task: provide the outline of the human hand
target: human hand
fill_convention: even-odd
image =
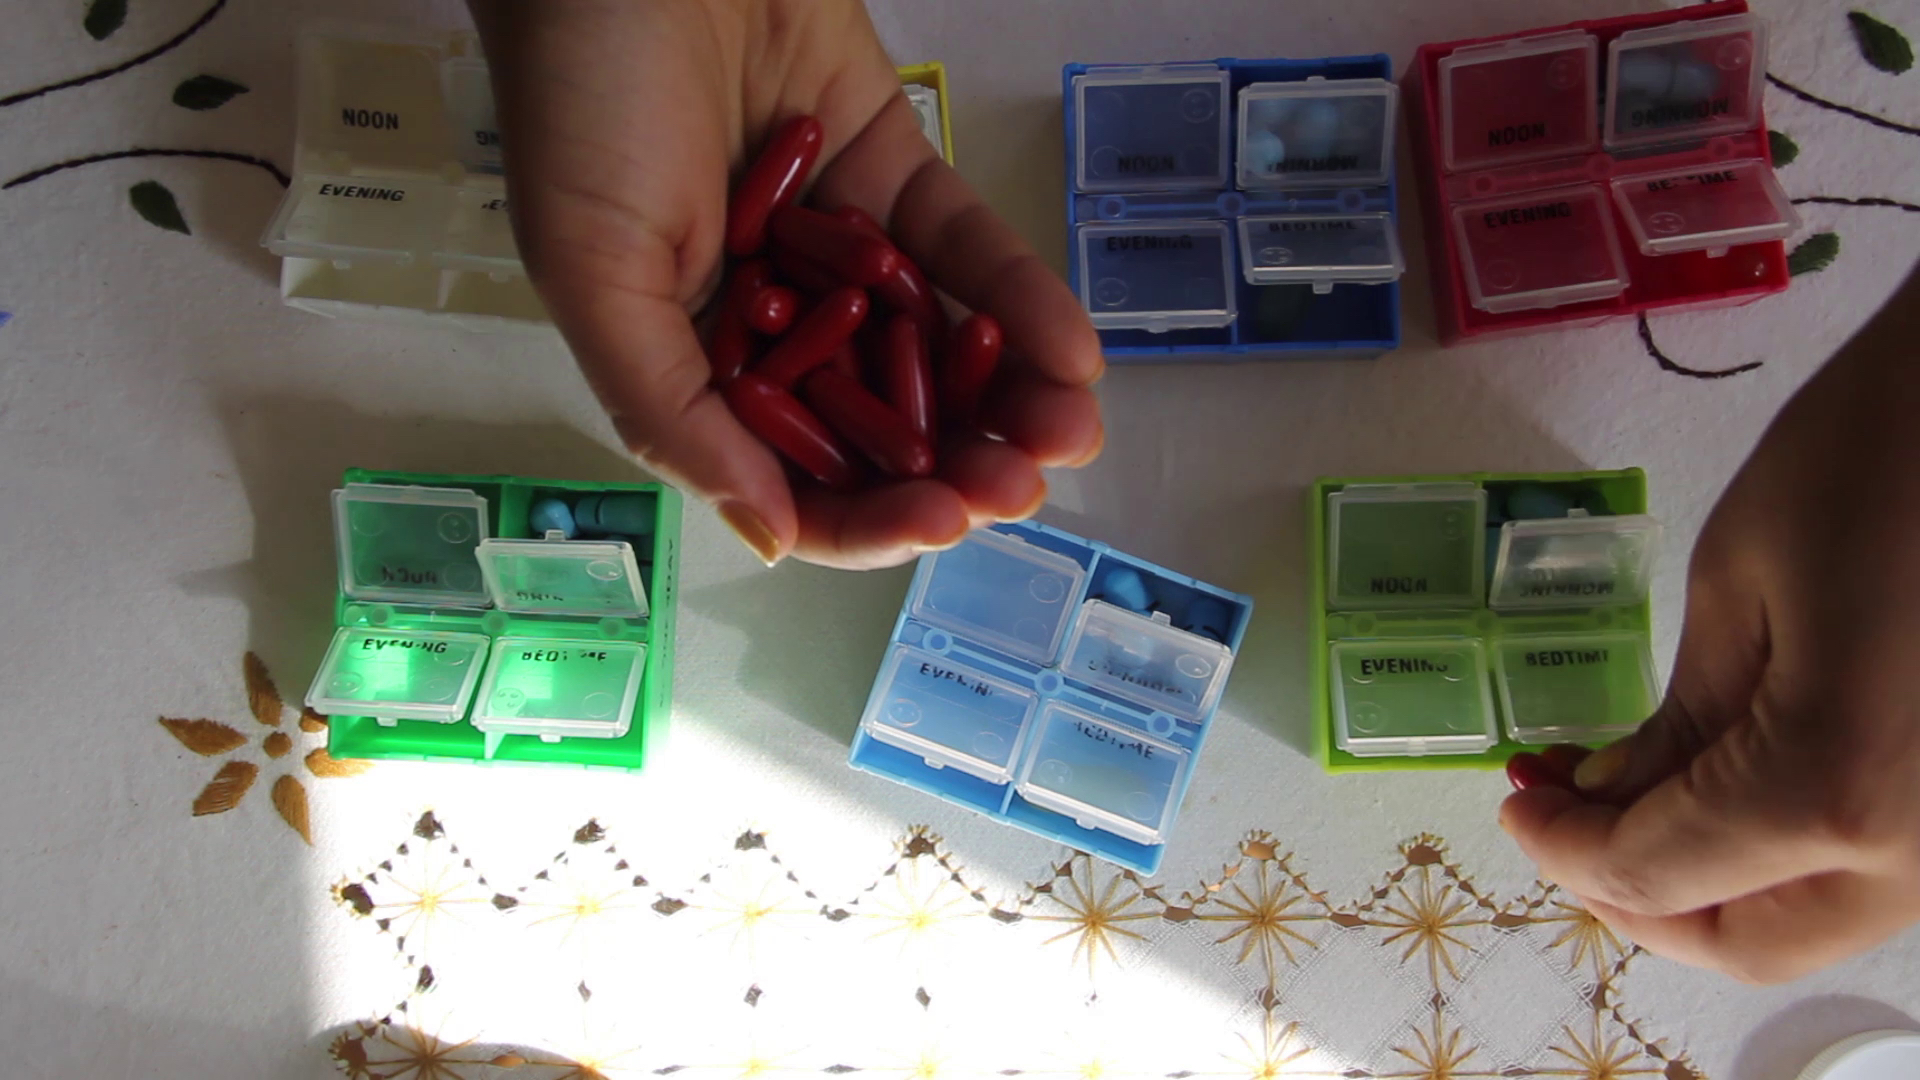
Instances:
[[[1573,893],[1610,926],[1653,952],[1756,982],[1786,981],[1873,946],[1920,918],[1920,435],[1914,426],[1920,407],[1920,275],[1914,276],[1879,316],[1787,404],[1714,509],[1692,554],[1685,621],[1669,691],[1659,710],[1637,733],[1579,762],[1570,786],[1531,787],[1506,799],[1500,821],[1548,877]]]
[[[890,565],[956,542],[972,527],[1030,516],[1046,499],[1040,467],[1085,464],[1098,454],[1104,436],[1091,384],[1104,370],[1098,340],[1072,292],[939,156],[928,142],[859,0],[470,0],[494,79],[516,237],[531,278],[628,448],[667,479],[713,502],[724,520],[769,565],[790,553],[809,561],[855,569]],[[979,417],[988,434],[941,446],[938,475],[851,494],[791,486],[776,456],[738,423],[709,383],[710,370],[691,319],[718,286],[731,168],[745,167],[776,124],[802,113],[819,117],[826,131],[811,201],[825,207],[854,204],[877,217],[938,288],[963,305],[995,316],[1004,328],[1009,354]]]

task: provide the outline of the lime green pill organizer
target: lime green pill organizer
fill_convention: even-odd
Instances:
[[[1547,474],[1490,474],[1319,480],[1310,491],[1311,659],[1315,749],[1328,772],[1497,766],[1519,750],[1560,742],[1597,744],[1631,732],[1650,714],[1660,694],[1651,651],[1649,583],[1662,526],[1647,514],[1646,482],[1640,470]]]
[[[670,706],[681,506],[679,493],[659,484],[593,484],[502,476],[485,477],[350,470],[332,499],[339,578],[335,634],[307,696],[308,707],[329,718],[329,752],[335,757],[565,764],[639,770],[665,728]]]

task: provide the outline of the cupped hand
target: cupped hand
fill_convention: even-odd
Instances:
[[[1606,923],[1654,952],[1761,983],[1793,978],[1868,948],[1920,919],[1920,427],[1920,282],[1919,276],[1899,291],[1881,314],[1787,404],[1709,517],[1693,554],[1684,627],[1668,694],[1655,716],[1634,735],[1579,763],[1574,787],[1533,787],[1506,800],[1500,821],[1549,878],[1577,895]]]
[[[770,565],[787,555],[851,569],[890,565],[956,542],[973,526],[1027,517],[1046,499],[1041,467],[1084,464],[1098,454],[1104,435],[1091,385],[1104,370],[1098,341],[1073,293],[940,157],[925,136],[859,0],[469,0],[493,74],[515,233],[529,275],[627,446],[657,473],[710,501],[753,551]],[[776,456],[742,427],[709,385],[709,367],[692,319],[719,283],[730,177],[750,161],[773,126],[802,113],[820,118],[826,135],[810,198],[819,206],[857,205],[887,225],[897,244],[951,299],[1002,322],[1009,354],[981,412],[986,433],[942,446],[938,475],[850,495],[790,484]]]

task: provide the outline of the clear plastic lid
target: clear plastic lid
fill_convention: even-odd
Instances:
[[[1072,681],[1142,706],[1191,721],[1201,721],[1217,703],[1233,664],[1233,654],[1224,644],[1173,627],[1167,614],[1142,615],[1100,600],[1089,600],[1082,606],[1067,644],[1063,672]]]
[[[1639,249],[1650,256],[1699,250],[1722,254],[1731,246],[1786,238],[1799,227],[1799,216],[1766,160],[1745,159],[1718,164],[1623,177],[1612,182],[1613,198]]]
[[[1230,146],[1227,72],[1210,63],[1144,67],[1110,66],[1093,68],[1073,79],[1075,102],[1075,190],[1084,192],[1216,189],[1228,186]]]
[[[1335,215],[1289,215],[1242,218],[1239,224],[1242,268],[1246,280],[1254,284],[1311,283],[1319,294],[1327,292],[1337,283],[1383,284],[1399,279],[1406,266],[1390,213]]]
[[[447,231],[433,259],[436,263],[448,269],[485,273],[501,282],[524,275],[524,267],[519,257],[508,211],[508,203],[504,190],[493,186],[479,187],[463,186],[452,189]]]
[[[1605,143],[1612,150],[1697,139],[1753,129],[1760,121],[1767,53],[1765,23],[1755,15],[1743,14],[1710,19],[1683,21],[1622,33],[1609,47]]]
[[[649,614],[645,590],[631,544],[624,541],[592,541],[487,539],[478,546],[477,559],[486,585],[496,608],[513,613],[638,618]]]
[[[996,784],[1010,783],[1014,761],[1023,743],[1036,699],[1032,691],[941,656],[902,646],[891,654],[878,680],[880,688],[870,702],[861,726],[872,738],[921,756],[931,767],[950,767]]]
[[[458,160],[468,172],[498,175],[503,171],[501,144],[488,67],[483,60],[471,57],[460,57],[445,61],[442,70],[442,82]]]
[[[1599,148],[1597,108],[1598,39],[1581,30],[1460,48],[1439,61],[1439,97],[1444,165],[1449,172],[1587,152]]]
[[[437,174],[454,159],[441,76],[442,48],[427,42],[375,41],[324,32],[303,33],[299,42],[300,104],[298,172],[315,171],[352,175]]]
[[[323,259],[343,264],[364,261],[406,264],[421,260],[437,245],[446,222],[448,188],[438,181],[410,179],[378,179],[309,174],[296,177],[261,242],[278,256]]]
[[[1482,753],[1498,739],[1484,653],[1479,641],[1462,637],[1338,642],[1330,647],[1337,747],[1357,757]]]
[[[333,508],[341,591],[355,599],[430,605],[486,607],[490,602],[476,558],[478,546],[488,535],[488,509],[485,499],[471,490],[355,483],[333,492]]]
[[[1512,521],[1502,526],[1488,606],[1504,610],[1635,605],[1647,600],[1661,527],[1656,518],[1640,515]]]
[[[1508,731],[1515,741],[1530,744],[1607,741],[1631,733],[1649,716],[1657,703],[1656,679],[1648,638],[1638,633],[1585,633],[1564,635],[1518,636],[1497,640],[1493,646],[1495,678]]]
[[[1464,258],[1462,270],[1474,307],[1493,313],[1549,308],[1611,298],[1626,291],[1628,278],[1620,245],[1602,189],[1594,184],[1523,193],[1456,205],[1453,224]]]
[[[919,120],[923,132],[941,156],[945,157],[944,132],[941,120],[940,96],[938,90],[933,87],[916,84],[908,84],[903,89]]]
[[[1085,577],[1085,569],[1072,559],[993,530],[976,530],[958,547],[930,556],[907,603],[913,617],[981,645],[1039,665],[1050,664],[1057,651]]]
[[[317,672],[305,703],[319,714],[331,716],[371,716],[383,722],[406,720],[455,723],[464,719],[490,643],[483,634],[344,628],[338,630]]]
[[[1473,483],[1427,483],[1400,485],[1351,485],[1328,496],[1328,605],[1334,610],[1478,607],[1484,586],[1485,492]]]
[[[549,743],[566,737],[617,738],[627,734],[644,675],[646,647],[636,642],[568,640],[501,636],[497,642],[473,708],[473,726],[487,733],[534,735]]]
[[[1366,187],[1386,184],[1392,171],[1394,126],[1399,87],[1384,79],[1328,80],[1316,77],[1307,81],[1251,84],[1240,91],[1238,109],[1238,185],[1247,189]]]
[[[1082,301],[1094,326],[1105,329],[1142,329],[1156,332],[1225,326],[1233,323],[1236,313],[1232,244],[1225,221],[1169,221],[1080,226],[1077,231]]]
[[[1189,751],[1145,733],[1055,700],[1044,705],[1017,781],[1017,792],[1030,802],[1073,818],[1082,827],[1103,830],[1143,844],[1163,844],[1190,757]]]

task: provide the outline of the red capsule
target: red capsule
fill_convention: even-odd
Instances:
[[[941,408],[952,422],[965,426],[975,422],[982,396],[998,364],[1002,350],[1002,331],[998,322],[990,315],[975,313],[963,321],[952,333],[948,349],[941,366],[939,396]]]
[[[754,343],[744,315],[751,297],[770,283],[773,271],[767,260],[757,259],[738,265],[723,286],[708,344],[709,361],[714,385],[722,385],[740,374],[752,360]]]
[[[800,115],[776,130],[736,188],[729,205],[726,233],[726,251],[739,258],[758,252],[765,245],[768,222],[775,212],[793,201],[820,154],[825,133],[818,119]]]
[[[931,439],[934,433],[935,407],[931,369],[927,355],[926,335],[919,320],[910,314],[900,313],[887,324],[883,362],[878,369],[887,402],[902,415],[922,438]]]
[[[948,322],[944,308],[917,264],[902,253],[899,267],[893,275],[873,287],[879,298],[897,311],[913,315],[936,338],[945,335]],[[877,220],[860,208],[848,204],[832,212],[833,216],[891,244],[891,239]]]
[[[869,302],[864,290],[848,287],[831,292],[794,325],[790,332],[774,346],[754,372],[783,389],[791,388],[806,373],[830,361],[840,347],[848,342],[867,314]]]
[[[762,335],[777,336],[785,332],[793,324],[801,305],[801,298],[795,290],[782,285],[766,285],[753,294],[744,309],[744,317],[747,325]]]
[[[1506,764],[1506,774],[1515,791],[1523,791],[1543,787],[1572,788],[1571,778],[1542,755],[1522,751],[1512,756]]]
[[[848,450],[819,419],[787,391],[755,375],[745,373],[726,385],[721,393],[737,419],[757,437],[827,487],[842,488],[851,485],[857,476]]]
[[[1561,743],[1547,746],[1540,753],[1549,765],[1569,779],[1568,786],[1573,786],[1570,781],[1581,762],[1594,752],[1588,748],[1572,744]]]
[[[803,388],[806,400],[828,427],[862,452],[886,474],[904,477],[923,477],[933,473],[934,455],[930,441],[918,434],[904,416],[890,408],[857,381],[829,367],[809,374]]]
[[[895,275],[904,258],[890,243],[844,221],[808,208],[789,205],[776,211],[769,224],[769,232],[776,247],[795,251],[811,259],[835,275],[845,284],[865,287],[878,285]]]
[[[809,258],[795,251],[776,248],[771,254],[777,277],[783,282],[811,297],[821,297],[842,287],[842,282],[832,273]]]
[[[853,341],[849,340],[836,350],[826,366],[858,381],[861,377],[861,367],[858,351]]]

